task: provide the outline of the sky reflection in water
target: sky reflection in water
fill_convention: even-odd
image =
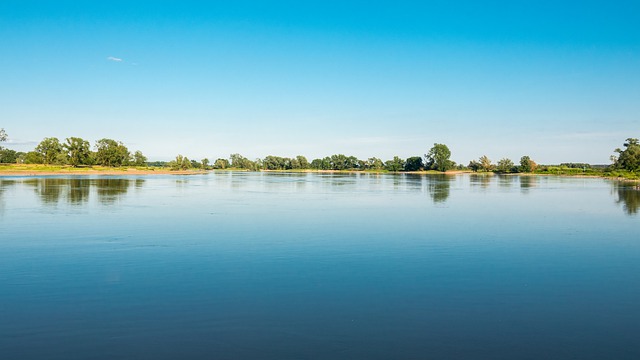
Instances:
[[[319,358],[338,359],[441,358],[532,358],[631,359],[640,356],[636,335],[640,330],[637,306],[640,300],[640,243],[637,238],[639,192],[627,186],[599,179],[471,175],[445,176],[350,174],[217,173],[204,176],[0,178],[0,350],[7,358],[28,359],[206,358],[229,359],[246,358],[279,359]]]

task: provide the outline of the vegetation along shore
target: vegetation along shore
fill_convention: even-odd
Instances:
[[[198,161],[179,154],[171,161],[148,161],[146,156],[139,150],[131,152],[122,142],[106,138],[95,141],[93,149],[88,141],[78,137],[69,137],[63,142],[53,136],[42,140],[31,152],[20,152],[0,146],[0,175],[57,175],[61,174],[90,175],[191,174],[214,170],[275,171],[321,172],[428,173],[476,172],[491,174],[532,174],[578,176],[593,176],[636,180],[640,179],[640,141],[636,138],[627,138],[622,148],[615,149],[609,165],[593,165],[585,163],[566,163],[551,165],[538,164],[527,155],[522,156],[517,164],[507,158],[502,158],[495,163],[484,155],[466,165],[456,163],[450,159],[451,152],[447,145],[435,143],[424,156],[415,156],[404,159],[397,156],[385,161],[379,158],[371,157],[365,160],[352,156],[337,154],[308,161],[305,156],[299,155],[291,158],[271,155],[262,158],[251,160],[237,153],[231,155],[227,158],[218,158],[212,163],[207,157]],[[5,130],[0,128],[0,143],[8,139]]]

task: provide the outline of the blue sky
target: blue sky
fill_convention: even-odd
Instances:
[[[306,155],[309,159],[339,153],[365,158],[373,156],[384,158],[424,155],[435,142],[448,144],[454,160],[465,164],[485,154],[495,161],[507,156],[515,161],[527,154],[540,163],[577,162],[608,163],[610,154],[629,137],[640,137],[640,2],[593,1],[569,2],[467,1],[242,1],[224,2],[154,1],[27,1],[2,0],[0,6],[0,123],[11,139],[5,146],[18,150],[30,150],[45,137],[79,136],[92,142],[105,137],[122,141],[132,150],[141,150],[152,160],[169,160],[179,153],[195,159],[226,157],[235,151],[249,157]]]

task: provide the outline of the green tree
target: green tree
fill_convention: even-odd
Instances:
[[[192,164],[190,160],[186,157],[180,154],[176,156],[175,160],[169,161],[169,165],[172,170],[186,170],[192,167]]]
[[[69,164],[74,167],[81,165],[85,165],[89,163],[90,157],[91,155],[89,142],[78,137],[72,137],[66,139],[66,143],[62,145],[67,152],[66,156]]]
[[[18,157],[18,153],[14,150],[0,147],[0,163],[16,163]]]
[[[3,142],[7,140],[7,135],[4,129],[5,128],[0,128],[0,142]]]
[[[439,171],[444,172],[450,169],[454,166],[453,162],[449,160],[451,155],[449,148],[444,144],[439,144],[435,143],[433,147],[430,149],[429,153],[425,155],[427,167]]]
[[[370,157],[372,158],[367,159],[366,164],[367,169],[376,170],[381,170],[384,168],[384,164],[382,160],[378,158],[374,157]]]
[[[479,158],[480,168],[484,171],[491,171],[494,167],[494,166],[489,158],[485,155],[484,155]]]
[[[197,161],[192,159],[191,161],[190,159],[190,166],[191,168],[195,168],[198,169],[202,167],[202,165],[201,163]]]
[[[471,161],[470,161],[468,166],[467,167],[473,171],[476,172],[481,168],[481,166],[480,162],[473,160]]]
[[[634,138],[628,138],[624,144],[625,150],[618,149],[614,150],[619,154],[615,161],[614,166],[621,169],[625,169],[631,171],[640,171],[640,143],[638,139]]]
[[[252,161],[239,154],[235,153],[230,155],[230,163],[232,168],[253,170],[255,167],[255,163]]]
[[[35,151],[40,154],[44,164],[51,164],[56,163],[57,158],[63,151],[63,147],[57,138],[53,137],[49,137],[44,139],[36,146]]]
[[[301,170],[302,169],[308,169],[310,165],[306,157],[301,155],[299,155],[295,157],[298,162]]]
[[[411,157],[407,158],[405,163],[404,170],[407,171],[417,171],[422,170],[424,166],[422,158],[418,156],[413,156],[415,157]]]
[[[31,151],[25,154],[24,163],[29,164],[42,164],[44,161],[40,153],[39,153],[35,151]]]
[[[537,164],[532,160],[531,160],[529,156],[522,156],[520,160],[520,165],[518,169],[518,171],[528,173],[533,172],[537,168]]]
[[[504,159],[499,160],[497,164],[496,171],[500,172],[501,173],[507,173],[512,172],[514,168],[514,164],[513,161],[507,158],[502,158]]]
[[[118,142],[114,140],[103,138],[105,139],[98,140],[95,145],[96,151],[95,157],[96,163],[100,165],[113,167],[127,165],[129,161],[130,155],[129,151],[125,145],[121,142]]]
[[[201,164],[203,169],[207,170],[210,162],[208,158],[205,158],[201,160]]]
[[[385,169],[392,172],[398,172],[404,169],[405,163],[405,161],[399,157],[398,156],[394,156],[394,158],[385,162]]]
[[[213,168],[214,166],[214,169],[225,169],[229,168],[230,164],[228,160],[227,159],[219,158],[214,162]]]
[[[147,157],[145,157],[141,151],[137,150],[134,154],[133,157],[133,162],[135,166],[146,166],[147,164]]]

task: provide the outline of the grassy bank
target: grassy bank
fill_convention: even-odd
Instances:
[[[203,173],[204,171],[196,169],[190,170],[181,170],[175,171],[168,168],[156,167],[140,167],[136,166],[120,167],[92,166],[84,166],[74,167],[66,165],[21,164],[0,164],[0,175],[118,175],[159,174],[192,174]]]

